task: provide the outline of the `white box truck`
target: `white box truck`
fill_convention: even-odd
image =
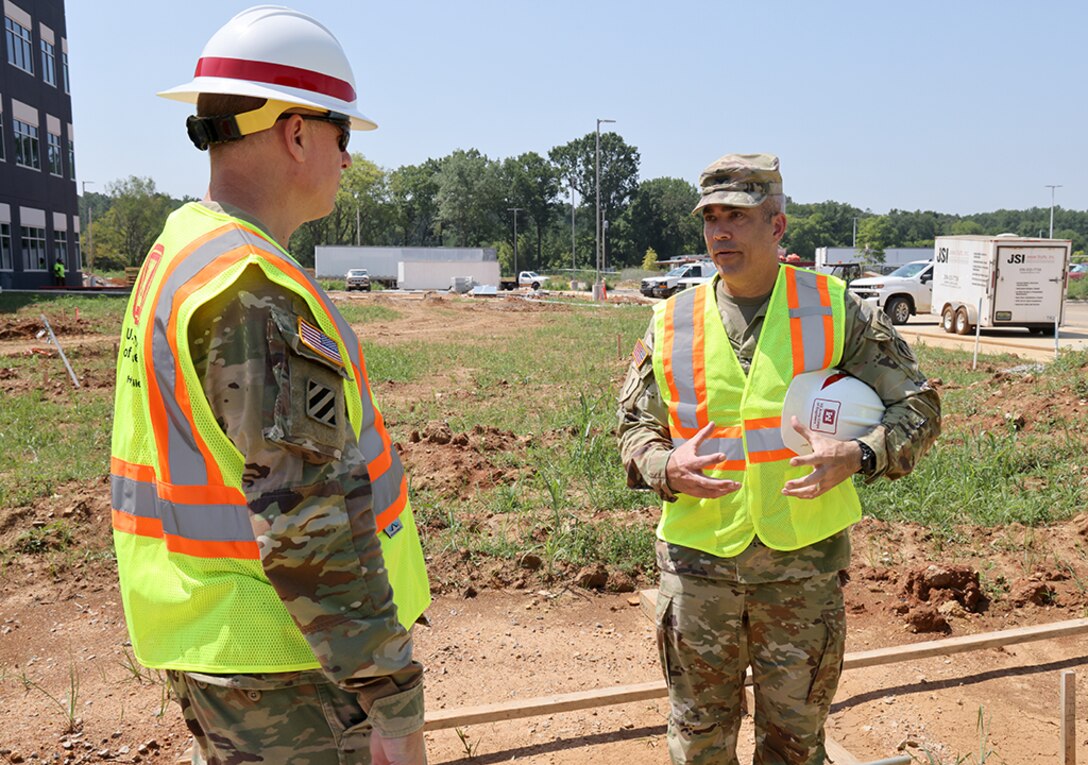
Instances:
[[[936,238],[934,248],[934,271],[931,313],[940,317],[943,329],[948,333],[969,334],[977,326],[983,328],[1023,327],[1035,333],[1052,335],[1062,319],[1071,246],[1070,240],[1027,238],[1005,234],[991,237],[969,236],[945,236]]]

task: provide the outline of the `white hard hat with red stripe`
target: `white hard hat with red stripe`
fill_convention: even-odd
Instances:
[[[812,453],[811,445],[791,426],[791,417],[796,416],[800,423],[816,433],[838,440],[847,441],[866,435],[881,423],[885,408],[883,402],[874,390],[859,379],[837,369],[827,369],[799,375],[793,378],[784,400],[780,431],[785,446],[801,456]]]
[[[376,123],[358,111],[354,77],[349,63],[339,42],[327,28],[311,17],[283,6],[262,5],[249,8],[236,15],[215,33],[205,46],[191,81],[159,93],[162,97],[194,104],[200,94],[226,94],[263,98],[293,106],[338,113],[350,118],[352,130],[375,130]]]

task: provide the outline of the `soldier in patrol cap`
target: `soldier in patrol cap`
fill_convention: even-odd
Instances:
[[[755,694],[756,764],[816,765],[825,759],[823,727],[839,680],[845,640],[845,616],[840,575],[850,563],[849,526],[860,518],[860,507],[851,477],[858,473],[867,481],[905,476],[940,433],[940,403],[911,351],[884,314],[849,294],[840,280],[780,263],[776,252],[787,226],[778,157],[766,154],[729,154],[710,164],[700,177],[701,196],[694,212],[703,216],[705,244],[718,272],[713,280],[657,304],[646,335],[637,342],[620,398],[618,436],[629,487],[652,489],[663,501],[656,553],[661,576],[657,608],[658,642],[670,697],[668,744],[673,763],[737,764],[736,741],[743,709],[745,670],[751,667]],[[802,457],[783,444],[782,402],[795,375],[835,367],[861,379],[877,392],[886,409],[880,424],[857,440],[839,441],[793,416],[788,423],[813,449]]]
[[[357,109],[354,76],[338,40],[315,19],[287,8],[264,5],[241,12],[214,34],[205,47],[192,81],[160,94],[197,106],[186,127],[195,147],[209,151],[211,178],[206,198],[175,210],[145,260],[125,315],[118,369],[111,467],[114,537],[126,619],[136,657],[146,666],[163,669],[195,740],[192,762],[339,765],[370,763],[424,764],[422,667],[413,658],[411,628],[431,599],[403,469],[370,391],[359,339],[323,290],[285,249],[293,230],[332,211],[342,171],[352,165],[347,146],[352,130],[377,127]]]

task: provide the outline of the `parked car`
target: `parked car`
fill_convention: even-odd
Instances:
[[[895,325],[905,324],[912,315],[929,312],[932,298],[933,261],[915,261],[903,265],[887,276],[855,279],[849,283],[849,290],[875,307],[883,309]]]
[[[349,269],[345,276],[346,288],[347,291],[356,290],[371,291],[371,285],[370,277],[367,269],[359,268],[354,269]]]
[[[1070,264],[1068,278],[1071,280],[1078,280],[1088,276],[1088,264],[1084,263]]]
[[[641,282],[640,291],[644,296],[666,298],[681,290],[680,280],[690,278],[704,278],[708,279],[714,275],[715,268],[712,262],[707,260],[680,265],[662,276],[645,278]]]

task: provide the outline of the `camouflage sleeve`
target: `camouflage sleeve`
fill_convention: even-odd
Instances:
[[[848,293],[846,301],[845,341],[841,368],[869,384],[878,394],[886,406],[882,424],[862,440],[873,450],[877,460],[877,468],[869,482],[882,475],[891,479],[900,478],[910,473],[916,463],[935,441],[941,429],[941,411],[938,393],[927,382],[909,345],[901,338],[884,312]]]
[[[620,395],[617,432],[621,457],[627,476],[627,485],[632,488],[649,488],[666,501],[676,501],[676,496],[669,488],[666,477],[666,467],[673,449],[671,436],[667,424],[667,409],[659,394],[653,371],[652,356],[654,331],[652,322],[641,341],[644,352],[635,351]]]
[[[313,650],[328,678],[357,695],[376,728],[389,737],[407,735],[423,725],[422,668],[412,660],[411,636],[397,621],[370,502],[370,480],[347,416],[341,368],[300,344],[297,331],[299,317],[317,326],[306,304],[291,292],[268,282],[258,268],[250,268],[219,298],[199,308],[189,326],[190,348],[207,398],[218,423],[244,457],[243,485],[264,572]]]

